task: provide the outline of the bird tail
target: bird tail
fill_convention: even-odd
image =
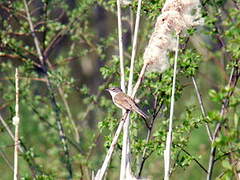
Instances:
[[[139,115],[141,115],[144,119],[148,119],[149,117],[146,113],[139,108],[137,106],[136,111]]]

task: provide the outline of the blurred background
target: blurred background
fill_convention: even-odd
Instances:
[[[0,120],[0,169],[1,179],[12,179],[13,173],[13,157],[14,143],[6,127],[15,132],[11,121],[15,114],[15,89],[14,80],[15,68],[18,67],[20,75],[20,130],[21,148],[19,160],[19,174],[22,179],[65,179],[73,174],[73,179],[91,179],[92,174],[100,168],[121,116],[121,110],[113,105],[110,96],[104,89],[109,87],[120,86],[120,77],[118,47],[117,15],[116,0],[34,0],[26,1],[35,33],[40,45],[44,64],[40,59],[29,23],[29,19],[24,1],[18,0],[0,0]],[[239,63],[240,41],[239,2],[229,0],[211,1],[202,2],[202,14],[206,25],[184,32],[181,36],[177,83],[177,101],[175,105],[174,126],[175,128],[172,163],[173,168],[172,179],[202,179],[206,178],[206,172],[195,162],[197,161],[207,169],[211,144],[208,138],[205,123],[209,123],[212,131],[219,120],[219,113],[231,70],[235,61]],[[139,116],[132,114],[131,138],[132,142],[132,169],[134,173],[138,174],[143,151],[147,147],[147,155],[141,176],[153,179],[159,179],[163,177],[163,156],[169,111],[171,89],[172,71],[172,67],[162,74],[154,73],[148,73],[137,95],[140,107],[153,116],[159,107],[159,112],[154,119],[154,124],[150,141],[146,142],[148,130]],[[234,168],[229,159],[238,159],[240,150],[239,141],[239,84],[236,88],[229,112],[226,118],[230,119],[221,137],[232,137],[224,141],[220,139],[218,158],[222,161],[216,161],[213,178],[233,179],[237,178]],[[137,52],[134,76],[135,83],[143,63],[142,55],[151,35],[156,19],[160,15],[164,0],[143,0],[142,5],[140,26],[138,36]],[[137,0],[122,3],[123,38],[126,80],[129,72],[133,31],[137,6]],[[119,139],[106,179],[118,179],[119,175],[122,143]],[[202,96],[207,115],[203,118],[191,77],[195,78]],[[66,145],[61,134],[61,127],[65,132]],[[171,65],[175,53],[169,53]],[[231,157],[224,155],[229,152],[235,152]]]

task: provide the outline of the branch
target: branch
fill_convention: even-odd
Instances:
[[[15,141],[14,148],[14,180],[17,180],[18,178],[18,158],[19,142],[19,124],[20,120],[19,113],[19,77],[18,70],[16,67],[15,77],[15,81],[16,97],[15,114],[15,116],[13,118],[13,123],[15,126],[15,132],[14,143]]]
[[[38,109],[32,105],[31,104],[32,108],[31,106],[33,112],[38,116],[39,120],[45,123],[49,128],[53,128],[54,130],[58,130],[58,128],[55,124],[53,125],[46,119],[42,116],[41,115],[36,109]],[[73,141],[71,137],[66,136],[66,139],[79,153],[83,154],[83,151],[82,150],[77,143]]]
[[[193,159],[205,173],[209,173],[208,172],[205,168],[197,159],[193,157]],[[182,151],[191,157],[192,157],[192,155],[184,149],[179,146],[178,146]]]
[[[125,121],[127,116],[128,116],[129,112],[128,110],[123,116],[119,124],[115,134],[112,142],[106,156],[102,166],[101,169],[99,169],[94,179],[95,180],[102,180],[109,164],[114,150],[115,146],[117,143],[117,141],[121,132]]]
[[[43,173],[37,169],[36,164],[34,161],[34,159],[30,158],[32,159],[26,159],[27,162],[29,166],[32,173],[33,177],[36,177],[36,172],[40,172],[41,175]],[[1,115],[0,113],[0,120],[4,127],[7,131],[12,140],[14,141],[14,136],[11,130],[10,129],[10,128],[4,120]],[[20,143],[19,150],[23,153],[29,152],[28,151],[28,150],[22,141],[20,139]]]
[[[164,173],[164,180],[169,180],[170,173],[170,169],[171,153],[172,140],[173,118],[174,111],[175,95],[176,78],[177,70],[177,62],[179,46],[179,33],[177,36],[177,47],[175,53],[174,67],[173,78],[172,92],[171,99],[170,113],[169,124],[169,130],[167,136],[166,144],[166,148],[164,151],[164,168],[165,166]]]
[[[146,144],[148,144],[149,141],[152,133],[154,123],[158,115],[158,114],[162,108],[163,104],[163,102],[161,102],[160,107],[158,109],[154,108],[155,112],[151,120],[148,131],[146,140]],[[147,147],[144,147],[143,153],[141,161],[138,172],[138,176],[140,179],[142,171],[144,166],[144,164],[147,158],[146,155]],[[156,102],[155,103],[156,105]]]
[[[226,113],[226,111],[228,107],[230,98],[232,95],[236,86],[240,75],[239,68],[239,64],[240,60],[236,60],[236,64],[232,69],[230,77],[228,83],[228,87],[232,88],[231,89],[228,93],[228,94],[223,101],[222,107],[221,108],[220,115],[221,119],[223,119]],[[219,133],[224,122],[225,121],[220,121],[222,122],[218,122],[215,128],[212,141],[212,146],[211,148],[209,161],[208,170],[207,180],[211,180],[213,171],[213,169],[215,162],[216,150],[217,152],[216,146],[213,145]]]
[[[13,166],[4,152],[0,149],[0,153],[2,157],[11,170],[14,172],[14,167]]]
[[[198,100],[201,110],[203,118],[204,117],[206,117],[206,112],[203,104],[202,97],[200,93],[196,82],[194,77],[192,75],[192,80],[194,85]],[[208,124],[209,123],[205,123],[205,124],[207,131],[210,141],[212,141],[213,137],[212,138],[212,133]]]
[[[69,103],[68,102],[65,96],[64,97],[64,92],[62,88],[60,87],[58,87],[58,91],[62,99],[67,112],[69,118],[72,124],[75,134],[75,138],[77,143],[81,142],[80,141],[80,138],[77,126],[75,122],[74,121],[72,113],[70,109]]]
[[[145,62],[141,70],[140,74],[136,83],[133,89],[133,91],[131,97],[134,98],[136,94],[138,89],[140,86],[140,85],[142,82],[143,81],[145,72],[148,65],[149,64],[145,64]]]
[[[139,29],[140,17],[141,6],[142,0],[138,0],[138,6],[135,25],[134,31],[133,46],[131,57],[130,72],[128,86],[128,95],[131,95],[132,93],[133,77],[134,69],[134,65],[136,53],[137,45],[137,41],[138,33]]]
[[[126,175],[131,175],[130,158],[130,140],[129,136],[130,118],[130,113],[129,113],[124,124],[123,133],[123,140],[122,155],[121,164],[120,179],[123,180],[126,178]],[[142,2],[142,0],[138,0],[138,6],[137,10],[136,19],[135,25],[133,42],[131,58],[130,71],[128,85],[128,89],[127,94],[131,96],[132,94],[133,77],[134,69],[134,63],[136,54],[137,44],[137,40],[139,28],[140,18],[140,14]]]
[[[40,44],[38,39],[34,30],[34,27],[32,22],[30,13],[26,0],[23,0],[24,6],[25,6],[25,10],[27,15],[27,19],[30,27],[31,33],[34,39],[34,43],[39,57],[40,62],[42,65],[43,67],[44,63],[43,56],[40,48]]]
[[[120,73],[121,83],[120,81],[122,91],[125,92],[125,79],[124,66],[123,49],[122,33],[122,29],[121,14],[121,4],[120,0],[117,0],[117,9],[118,25],[118,31],[119,45],[119,49],[120,65]]]
[[[48,77],[47,72],[45,72],[45,74],[47,82],[46,82],[48,90],[50,94],[50,98],[53,110],[55,112],[56,120],[57,125],[61,142],[63,147],[63,149],[65,156],[65,160],[66,168],[68,171],[69,175],[69,179],[72,179],[72,167],[70,161],[70,155],[68,147],[66,140],[66,138],[61,120],[60,115],[60,109],[57,104],[56,101],[52,86]],[[31,33],[34,39],[35,48],[36,48],[38,55],[38,57],[41,63],[43,69],[46,71],[45,63],[43,55],[41,51],[40,44],[38,39],[35,33],[30,13],[26,0],[23,0],[27,17],[28,22],[30,27]]]

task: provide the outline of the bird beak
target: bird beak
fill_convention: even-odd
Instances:
[[[105,90],[109,92],[109,89],[105,89]]]

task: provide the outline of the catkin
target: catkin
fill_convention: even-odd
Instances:
[[[169,68],[168,53],[170,51],[174,51],[177,47],[176,48],[177,41],[176,43],[176,38],[174,38],[173,34],[178,34],[186,30],[191,27],[203,24],[203,20],[204,19],[200,18],[199,0],[167,0],[164,5],[162,9],[162,13],[157,19],[155,25],[154,30],[151,36],[147,47],[146,48],[143,56],[144,62],[147,66],[147,71],[154,72],[163,72]]]

